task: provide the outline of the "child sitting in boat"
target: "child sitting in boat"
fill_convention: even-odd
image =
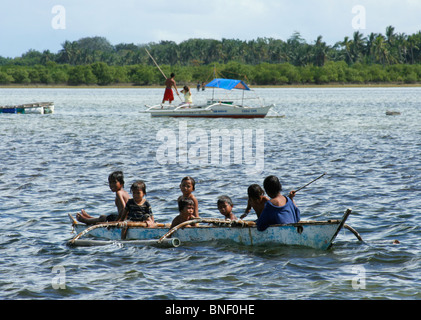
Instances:
[[[300,221],[300,211],[293,200],[292,200],[295,195],[295,191],[291,191],[288,197],[281,195],[282,186],[279,180],[276,176],[269,176],[265,178],[263,185],[266,192],[271,199],[267,201],[261,214],[256,223],[258,231],[265,231],[270,225],[296,223]]]
[[[264,190],[257,184],[253,184],[249,186],[247,191],[248,195],[248,202],[247,207],[245,210],[244,214],[240,216],[240,220],[246,217],[250,212],[252,208],[253,208],[258,218],[263,210],[266,203],[269,199],[265,194]]]
[[[95,218],[86,213],[86,211],[82,209],[80,213],[77,213],[76,218],[79,221],[89,225],[101,223],[111,221],[116,221],[123,211],[126,205],[127,201],[131,198],[129,194],[124,189],[124,176],[122,171],[115,171],[109,175],[108,179],[110,190],[116,193],[115,202],[117,208],[118,214],[102,215],[97,218]]]
[[[190,107],[193,103],[192,99],[192,95],[189,87],[188,86],[184,86],[182,91],[180,92],[184,94],[184,102],[180,104],[180,106],[185,107]]]
[[[190,199],[193,201],[194,205],[194,211],[193,216],[197,218],[199,217],[198,202],[195,196],[192,194],[195,189],[195,181],[192,177],[188,176],[187,176],[182,179],[180,186],[180,189],[183,195],[178,198],[179,201],[181,198],[185,198]]]
[[[193,200],[189,198],[180,197],[178,200],[179,215],[174,218],[171,224],[170,229],[186,221],[194,219],[194,211],[195,205]],[[185,226],[190,227],[196,225],[194,224],[190,225]]]
[[[233,203],[230,197],[226,196],[222,196],[218,198],[217,204],[219,212],[227,219],[232,220],[237,220],[237,218],[232,212],[233,207]]]
[[[118,217],[117,221],[122,221],[127,220],[131,221],[146,222],[147,227],[151,227],[155,226],[155,224],[151,206],[148,201],[144,198],[146,194],[146,187],[144,181],[138,180],[132,184],[130,189],[134,198],[128,200],[122,214]]]

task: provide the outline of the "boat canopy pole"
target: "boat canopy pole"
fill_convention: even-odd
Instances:
[[[215,87],[213,87],[212,96],[212,105],[214,102],[214,97]],[[216,77],[216,65],[214,65],[214,80]]]

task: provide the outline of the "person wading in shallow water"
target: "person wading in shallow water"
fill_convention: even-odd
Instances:
[[[179,95],[175,80],[174,81],[175,75],[174,73],[171,73],[171,78],[167,79],[165,83],[166,87],[163,98],[162,103],[163,104],[166,102],[164,101],[169,101],[169,105],[174,100],[174,96],[173,94],[172,87],[174,87],[176,94]]]

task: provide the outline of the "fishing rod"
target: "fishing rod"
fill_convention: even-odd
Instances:
[[[311,181],[305,185],[301,187],[294,191],[297,192],[302,189],[306,187],[316,181],[323,177],[325,174],[326,176],[326,172],[324,173],[315,179]]]
[[[296,192],[297,192],[303,189],[309,185],[323,177],[325,174],[326,176],[326,172],[324,173],[315,179],[313,180],[301,187],[296,190],[295,190],[294,195],[295,197]],[[287,196],[292,199],[291,197],[291,193]]]

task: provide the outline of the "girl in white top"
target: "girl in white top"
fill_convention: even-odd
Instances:
[[[193,103],[192,99],[192,95],[189,87],[188,86],[184,86],[182,91],[181,91],[184,95],[184,100],[185,100],[183,104],[186,104],[191,105]]]

